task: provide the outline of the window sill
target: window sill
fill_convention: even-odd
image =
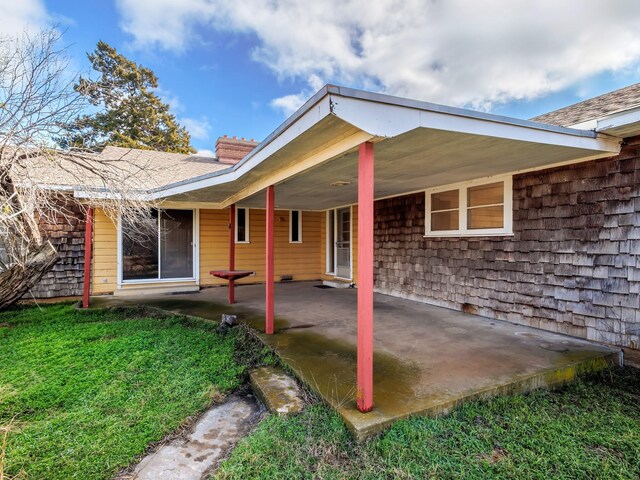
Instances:
[[[238,244],[249,244],[252,242],[248,241],[236,241],[233,243]]]
[[[476,232],[432,232],[432,233],[423,234],[423,238],[456,237],[464,238],[465,237],[510,237],[514,235],[513,232],[482,232],[484,233]]]
[[[301,244],[304,242],[300,241],[289,241],[290,244]]]
[[[189,278],[181,278],[145,279],[133,280],[135,279],[126,280],[122,280],[120,284],[121,286],[132,285],[159,284],[157,283],[193,283],[197,281],[195,277]]]

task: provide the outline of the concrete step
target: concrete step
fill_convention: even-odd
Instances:
[[[269,367],[260,367],[250,372],[250,379],[254,392],[258,398],[260,398],[268,410],[273,414],[284,416],[293,415],[302,411],[305,407],[305,403],[302,390],[293,378],[286,374],[281,368]]]
[[[352,281],[344,280],[334,279],[332,280],[323,280],[323,285],[329,286],[335,288],[350,288],[355,285]]]
[[[623,348],[624,356],[624,365],[629,366],[640,369],[640,350],[629,349],[627,348]]]

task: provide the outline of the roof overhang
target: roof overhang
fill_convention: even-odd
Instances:
[[[324,87],[245,158],[231,169],[177,183],[150,192],[150,198],[177,202],[202,202],[223,207],[236,203],[252,206],[262,206],[264,202],[260,192],[270,185],[276,185],[276,203],[279,208],[324,209],[355,202],[357,181],[357,146],[366,141],[375,142],[376,179],[375,184],[377,198],[402,194],[434,186],[487,176],[610,156],[619,153],[620,139],[586,130],[572,129],[329,85]],[[347,182],[341,187],[330,186],[336,182]]]
[[[598,132],[604,133],[615,136],[625,138],[633,136],[640,135],[640,106],[635,108],[613,114],[598,120],[595,129]]]

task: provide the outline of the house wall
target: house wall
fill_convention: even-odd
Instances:
[[[292,275],[293,280],[312,280],[321,278],[318,260],[320,254],[320,238],[321,222],[324,212],[302,211],[302,243],[289,243],[289,210],[276,210],[274,228],[274,256],[275,280],[279,282],[281,275]],[[210,270],[228,269],[228,236],[229,210],[201,210],[200,233],[200,285],[226,284],[226,281],[210,276]],[[265,235],[266,221],[265,210],[249,209],[249,243],[237,243],[235,249],[236,258],[235,267],[240,270],[253,270],[257,274],[237,281],[237,283],[265,282]]]
[[[99,294],[112,292],[116,289],[117,283],[117,230],[116,226],[106,214],[101,209],[96,209],[94,213],[93,243],[92,256],[92,294]]]
[[[424,238],[425,196],[421,193],[377,201],[375,206],[375,283],[377,291],[431,303],[529,326],[637,349],[640,341],[640,137],[629,139],[618,157],[518,175],[513,177],[513,237]]]
[[[42,235],[52,243],[58,252],[60,258],[51,271],[47,273],[25,298],[46,298],[82,295],[84,271],[84,237],[85,229],[84,214],[81,208],[72,202],[63,204],[64,214],[60,213],[50,222],[42,220],[39,224]]]
[[[320,278],[320,273],[318,259],[320,255],[320,225],[323,212],[302,212],[303,243],[289,243],[289,211],[276,210],[274,227],[275,243],[275,280],[279,282],[281,275],[292,275],[294,280],[311,280]],[[226,281],[210,276],[210,270],[228,269],[228,234],[229,210],[200,209],[200,266],[200,285],[226,285]],[[117,228],[105,214],[98,210],[95,215],[93,264],[92,273],[92,290],[93,294],[110,293],[117,289]],[[236,269],[256,270],[256,275],[238,281],[237,283],[265,282],[265,210],[250,209],[249,234],[250,244],[236,244]],[[147,284],[147,286],[169,285],[166,283]]]

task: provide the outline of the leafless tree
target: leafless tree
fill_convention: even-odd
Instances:
[[[154,176],[150,165],[127,160],[126,156],[107,158],[94,152],[55,149],[56,142],[65,131],[64,127],[87,108],[82,96],[73,87],[79,78],[72,71],[66,49],[57,47],[61,36],[56,29],[34,33],[26,32],[18,37],[0,37],[0,243],[4,250],[0,264],[0,310],[7,308],[25,295],[58,261],[58,253],[41,231],[42,224],[68,219],[71,214],[70,204],[77,205],[83,210],[90,206],[100,208],[115,221],[119,216],[129,224],[138,226],[143,235],[147,225],[148,211],[155,206],[145,198]],[[79,200],[72,193],[80,190],[84,192],[84,200]]]

